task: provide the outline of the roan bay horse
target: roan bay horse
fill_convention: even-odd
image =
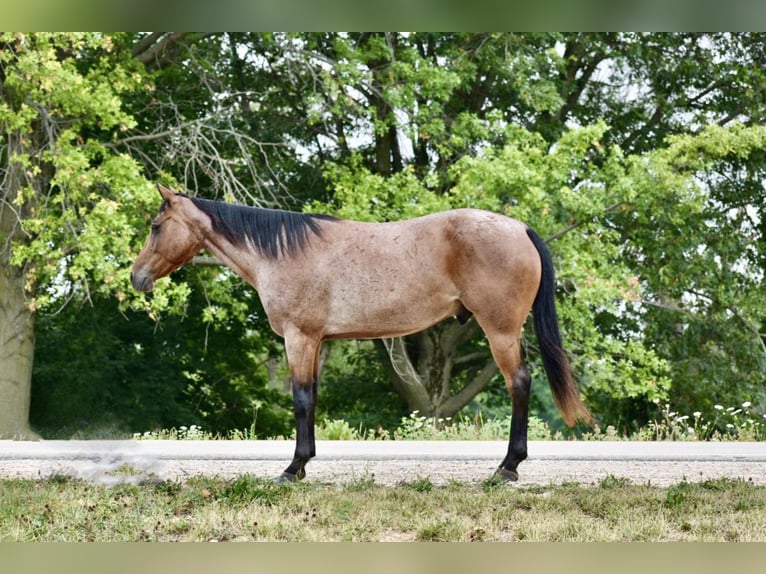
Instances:
[[[458,209],[400,222],[364,223],[325,216],[264,209],[194,198],[159,185],[163,201],[148,238],[132,268],[131,282],[138,291],[151,291],[155,281],[182,266],[205,248],[257,290],[274,332],[283,337],[291,375],[296,426],[295,457],[279,478],[290,482],[305,477],[305,465],[315,454],[314,420],[317,395],[319,350],[324,339],[397,337],[419,331],[453,315],[465,322],[473,314],[487,337],[494,358],[505,379],[513,403],[508,451],[495,474],[505,480],[518,480],[517,465],[527,457],[528,408],[531,377],[521,358],[520,331],[531,308],[540,350],[555,401],[570,427],[579,419],[591,423],[591,415],[581,401],[561,342],[554,300],[554,272],[551,257],[542,239],[522,222],[494,213],[471,209]]]

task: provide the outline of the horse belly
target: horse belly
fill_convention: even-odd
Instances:
[[[420,283],[416,286],[411,284],[404,285],[396,282],[395,277],[380,277],[379,281],[369,277],[363,282],[346,283],[342,288],[337,289],[330,308],[325,329],[326,338],[376,338],[400,336],[420,331],[454,314],[460,309],[461,305],[456,292],[434,282]]]

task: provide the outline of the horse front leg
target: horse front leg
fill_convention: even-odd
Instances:
[[[319,342],[300,334],[285,337],[286,351],[291,373],[294,410],[296,425],[296,443],[294,456],[292,461],[278,479],[279,482],[294,482],[305,477],[305,466],[310,459],[316,455],[315,436],[315,411],[318,388],[318,370]]]
[[[311,389],[311,404],[308,416],[309,440],[309,457],[312,458],[316,456],[315,433],[315,410],[317,402],[318,392],[318,372],[316,372]]]
[[[279,478],[279,482],[294,482],[305,477],[305,464],[315,455],[314,422],[315,397],[312,391],[315,383],[307,384],[294,380],[292,386],[294,410],[296,425],[296,446],[293,460]]]

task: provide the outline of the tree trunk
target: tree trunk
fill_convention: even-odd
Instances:
[[[26,296],[27,278],[24,269],[11,265],[12,242],[19,234],[21,217],[14,203],[20,188],[23,175],[21,166],[12,161],[13,154],[20,149],[19,137],[13,134],[8,137],[6,174],[0,188],[0,439],[17,439],[32,440],[40,438],[30,429],[28,422],[30,405],[34,347],[34,312],[30,307]]]
[[[489,353],[459,354],[460,347],[480,331],[477,323],[473,319],[461,326],[456,320],[449,320],[409,337],[375,341],[394,388],[406,402],[410,411],[418,411],[421,416],[440,418],[453,417],[485,388],[497,371],[497,367]],[[468,366],[472,374],[461,388],[454,390],[452,382],[457,370]]]
[[[5,248],[0,254],[0,439],[34,440],[39,438],[30,428],[28,423],[30,403],[34,347],[34,313],[29,307],[24,289],[25,283],[25,275],[21,269],[11,266],[9,262],[9,251]],[[0,218],[4,220],[8,211],[7,208],[0,213]],[[5,221],[0,221],[0,230],[5,231]]]

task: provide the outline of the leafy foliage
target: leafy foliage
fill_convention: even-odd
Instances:
[[[129,286],[129,267],[159,202],[148,179],[177,182],[199,196],[278,205],[382,222],[466,205],[502,212],[528,223],[548,239],[556,260],[561,327],[586,399],[602,424],[633,431],[656,415],[655,400],[670,401],[675,412],[711,411],[714,404],[766,404],[763,383],[766,370],[764,259],[764,58],[766,38],[763,34],[476,34],[472,33],[130,34],[41,34],[0,35],[0,126],[8,143],[0,151],[3,200],[19,222],[0,243],[15,269],[23,269],[29,305],[40,319],[35,394],[49,387],[55,372],[91,372],[105,364],[118,381],[137,371],[138,355],[128,348],[136,341],[183,375],[171,387],[136,398],[152,421],[166,421],[158,404],[178,404],[221,429],[228,412],[246,428],[244,395],[282,404],[284,396],[259,395],[242,371],[257,372],[258,385],[275,375],[263,366],[280,352],[251,294],[217,272],[191,270],[160,282],[153,296],[137,295]],[[351,420],[393,426],[405,409],[436,415],[443,409],[460,410],[480,388],[469,409],[494,409],[502,418],[507,397],[475,325],[462,330],[449,322],[419,336],[407,337],[400,346],[428,389],[428,405],[385,391],[384,377],[395,378],[368,345],[336,345],[326,362],[322,393],[331,419],[348,409]],[[70,377],[72,396],[35,397],[35,419],[43,421],[54,404],[77,406],[77,392],[108,405]],[[558,427],[549,396],[535,384],[535,413]],[[140,309],[159,323],[130,329],[106,300],[113,295],[132,326]],[[533,338],[526,336],[524,349],[536,380],[543,381]],[[238,360],[215,351],[217,337],[240,350]],[[123,386],[119,401],[101,410],[130,412]],[[90,301],[79,319],[66,302]]]
[[[268,358],[279,353],[272,340],[259,334],[265,331],[255,305],[246,318],[236,317],[236,312],[218,304],[212,314],[207,312],[203,289],[194,289],[190,301],[187,317],[171,316],[156,325],[142,312],[120,312],[114,299],[95,298],[93,307],[69,306],[57,317],[41,316],[38,326],[37,360],[34,381],[32,423],[47,435],[68,438],[83,431],[92,436],[102,433],[127,435],[148,430],[197,424],[214,433],[226,434],[231,428],[248,429],[251,438],[289,434],[292,418],[291,404],[287,396],[272,384]]]
[[[73,291],[85,290],[118,295],[120,299],[135,298],[128,282],[130,255],[136,248],[137,232],[155,203],[155,194],[135,159],[126,154],[113,153],[109,142],[137,125],[134,119],[122,109],[121,98],[142,87],[144,76],[136,63],[115,50],[111,38],[100,34],[7,34],[0,38],[3,47],[5,100],[0,109],[0,124],[6,132],[18,134],[23,142],[20,152],[7,160],[25,168],[25,181],[12,202],[23,212],[21,235],[14,245],[11,264],[26,267],[32,307],[36,309],[54,308]],[[185,286],[167,288],[168,301],[185,295]]]
[[[393,429],[407,413],[406,405],[402,399],[392,388],[382,367],[380,358],[372,343],[363,341],[334,341],[324,345],[330,345],[328,358],[323,367],[319,389],[319,398],[317,408],[318,417],[327,421],[342,419],[345,426],[351,429],[361,429],[365,432],[380,429]]]

